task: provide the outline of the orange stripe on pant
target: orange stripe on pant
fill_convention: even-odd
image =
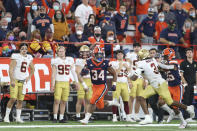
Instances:
[[[90,100],[90,104],[96,104],[96,107],[99,109],[103,109],[104,107],[104,97],[107,91],[107,86],[104,84],[100,84],[102,85],[93,85],[92,87],[93,95],[92,93],[92,98]]]
[[[170,92],[171,96],[173,100],[181,103],[181,101],[183,98],[183,88],[180,84],[180,86],[176,86],[172,87],[169,86],[168,88]],[[176,109],[178,107],[174,107],[174,106],[172,107]]]

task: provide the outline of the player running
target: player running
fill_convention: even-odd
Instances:
[[[79,51],[80,52],[80,56],[81,58],[76,59],[76,64],[75,62],[76,68],[76,70],[80,84],[80,87],[78,91],[77,92],[77,96],[76,111],[76,120],[80,120],[80,115],[81,107],[84,102],[85,106],[84,104],[85,110],[86,113],[89,105],[90,98],[92,97],[92,84],[91,82],[89,70],[85,67],[86,63],[86,58],[87,60],[90,56],[90,50],[88,46],[86,45],[82,45]]]
[[[28,45],[24,43],[22,43],[19,47],[20,53],[13,53],[11,57],[11,61],[9,67],[10,84],[10,99],[7,105],[6,112],[4,119],[4,122],[10,123],[9,117],[11,109],[16,100],[17,101],[16,108],[16,122],[23,123],[25,122],[19,117],[21,116],[22,104],[25,95],[27,82],[30,80],[34,72],[34,65],[32,61],[33,61],[33,57],[31,55],[27,54]],[[28,69],[30,66],[30,74],[28,73]]]
[[[70,89],[69,85],[69,80],[71,79],[71,75],[70,75],[71,73],[73,77],[76,85],[78,85],[78,80],[77,75],[75,71],[74,60],[72,57],[66,57],[65,54],[66,50],[65,47],[61,46],[59,46],[57,50],[57,57],[52,59],[51,61],[52,69],[52,75],[51,86],[51,90],[54,91],[54,97],[53,114],[54,118],[53,122],[56,123],[58,122],[57,120],[57,116],[59,108],[59,104],[60,106],[60,113],[59,118],[59,123],[66,123],[65,119],[64,118],[65,109],[66,103],[68,100],[69,93]]]
[[[105,102],[104,97],[107,92],[107,87],[106,83],[107,71],[111,74],[113,75],[112,86],[112,90],[114,90],[115,92],[117,78],[116,73],[113,68],[109,66],[109,62],[108,60],[104,60],[104,51],[98,46],[96,46],[93,51],[93,58],[87,60],[87,67],[90,71],[91,81],[93,85],[92,88],[93,93],[91,98],[90,101],[90,106],[89,106],[86,114],[84,119],[80,120],[80,122],[87,125],[90,118],[96,107],[99,109],[103,109],[105,105],[106,106],[113,106],[111,105],[119,106],[119,103],[116,101],[106,101]]]
[[[158,64],[156,60],[151,58],[149,58],[149,53],[147,50],[143,49],[139,51],[138,56],[141,61],[138,62],[138,67],[135,72],[131,74],[131,78],[132,80],[136,80],[138,77],[138,75],[143,75],[149,82],[152,87],[153,88],[147,88],[141,93],[140,94],[140,103],[145,114],[145,119],[138,124],[145,124],[152,123],[152,120],[147,109],[147,105],[145,101],[144,103],[144,99],[148,98],[153,95],[156,94],[157,94],[162,97],[165,102],[170,106],[175,106],[183,109],[187,111],[191,116],[193,118],[195,114],[194,113],[194,107],[192,106],[187,106],[176,101],[173,101],[173,100],[169,91],[167,82],[161,77],[161,75],[158,70]],[[180,127],[182,127],[182,121]]]
[[[129,62],[127,62],[123,60],[124,56],[124,54],[122,50],[118,50],[120,51],[117,51],[117,61],[114,61],[110,62],[110,65],[112,65],[113,69],[116,71],[117,77],[116,91],[114,92],[113,93],[113,99],[115,100],[119,100],[120,96],[122,97],[124,106],[124,110],[127,116],[126,117],[126,121],[130,122],[134,122],[135,121],[131,119],[129,115],[129,108],[128,103],[129,99],[129,95],[128,80],[130,83],[130,79],[128,79],[128,72],[130,72],[130,66]],[[112,121],[115,122],[117,122],[117,118],[116,114],[117,112],[117,108],[116,106],[112,106],[113,117]]]

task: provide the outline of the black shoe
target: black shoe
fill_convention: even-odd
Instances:
[[[67,123],[69,122],[64,119],[61,120],[59,120],[59,123]]]
[[[53,123],[58,123],[57,119],[55,119],[54,118]]]

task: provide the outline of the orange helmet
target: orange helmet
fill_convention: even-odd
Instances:
[[[94,59],[98,62],[101,62],[102,61],[104,57],[104,53],[103,49],[99,46],[96,46],[93,51],[93,55]]]
[[[171,48],[168,48],[164,49],[162,54],[164,55],[162,56],[168,56],[168,60],[172,60],[170,59],[175,58],[175,51]]]

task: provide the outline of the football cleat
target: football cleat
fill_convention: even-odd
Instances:
[[[193,118],[190,118],[186,119],[186,122],[191,123],[197,122],[197,121],[192,119]]]
[[[174,119],[175,115],[174,111],[172,112],[171,112],[167,120],[167,123],[169,123]]]
[[[135,115],[133,119],[135,120],[133,121],[139,122],[142,120],[136,115]]]
[[[20,118],[16,118],[16,122],[19,123],[24,123],[24,121]]]
[[[128,122],[137,122],[135,121],[131,118],[129,118],[131,117],[127,115],[126,120]]]
[[[84,119],[78,121],[83,124],[88,124],[88,120]]]
[[[118,120],[117,121],[117,116],[115,116],[114,118],[113,116],[112,122],[117,122]]]
[[[5,117],[3,121],[7,123],[10,123],[9,117]]]
[[[145,115],[145,119],[139,122],[140,126],[141,125],[151,124],[153,121],[150,115]]]
[[[185,120],[183,123],[182,121],[179,127],[179,128],[183,129],[187,127],[187,122]]]
[[[195,117],[194,106],[192,105],[188,106],[187,105],[187,110],[186,111],[190,114],[190,118],[194,118]]]
[[[61,120],[59,120],[59,123],[67,123],[69,122],[64,119]]]

